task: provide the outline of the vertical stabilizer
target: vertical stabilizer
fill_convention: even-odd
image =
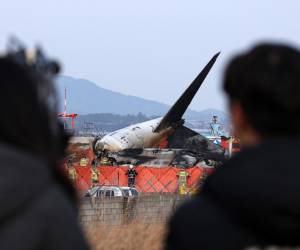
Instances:
[[[214,64],[220,53],[220,52],[215,55],[212,58],[203,69],[195,79],[180,97],[163,118],[154,131],[154,132],[158,132],[163,129],[170,127],[173,124],[180,121],[181,120],[183,115],[187,109],[194,97],[200,87],[211,69]]]

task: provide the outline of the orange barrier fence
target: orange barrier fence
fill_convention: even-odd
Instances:
[[[174,167],[168,167],[168,166],[159,168],[151,167],[138,166],[134,168],[138,174],[135,180],[135,188],[140,192],[177,192],[178,188],[178,171],[184,171],[188,172],[187,185],[188,188],[193,188],[197,186],[202,175],[208,174],[214,170],[208,168],[198,167],[194,167],[186,169],[182,169]],[[99,185],[120,186],[128,186],[128,178],[125,174],[129,167],[117,166],[101,166],[97,168],[99,172]],[[79,190],[85,190],[91,187],[91,167],[86,167],[74,166],[77,174],[76,183],[76,188]]]

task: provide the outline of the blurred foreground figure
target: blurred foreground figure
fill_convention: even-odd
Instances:
[[[23,47],[12,43],[8,53],[0,58],[0,159],[1,163],[0,178],[0,226],[0,249],[28,249],[32,250],[37,249],[88,249],[76,219],[75,196],[72,186],[64,177],[58,167],[65,153],[68,137],[64,132],[57,118],[56,105],[56,99],[51,79],[60,70],[56,63],[47,61],[40,50],[36,51],[34,57],[28,55]]]
[[[207,179],[199,196],[181,207],[175,214],[170,222],[166,250],[176,249],[226,250],[249,249],[254,246],[258,249],[264,249],[269,246],[287,246],[291,247],[300,246],[300,165],[299,160],[300,144],[300,54],[298,50],[284,45],[268,44],[262,44],[234,58],[226,69],[224,80],[224,89],[228,96],[231,116],[236,135],[240,138],[243,145],[242,151],[232,158]]]

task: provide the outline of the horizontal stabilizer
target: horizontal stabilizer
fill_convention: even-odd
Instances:
[[[163,118],[154,131],[154,132],[158,132],[164,129],[169,127],[173,124],[179,122],[182,118],[183,115],[187,109],[194,97],[200,87],[211,69],[220,53],[220,52],[215,55],[212,58],[196,78],[185,91],[168,112]]]

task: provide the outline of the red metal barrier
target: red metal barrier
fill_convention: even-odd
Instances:
[[[178,188],[178,178],[177,173],[183,170],[179,168],[173,167],[159,167],[161,168],[151,167],[138,166],[134,168],[138,174],[136,178],[135,186],[139,192],[176,192]],[[122,166],[98,166],[99,176],[99,185],[105,185],[128,186],[128,179],[126,175],[126,171],[128,170],[128,167]],[[88,189],[91,185],[91,167],[85,167],[75,166],[76,171],[77,175],[76,184],[76,188],[79,190],[84,190]],[[208,168],[198,167],[193,167],[184,170],[189,173],[187,184],[188,188],[196,187],[200,179],[203,174],[208,174],[213,170]]]

